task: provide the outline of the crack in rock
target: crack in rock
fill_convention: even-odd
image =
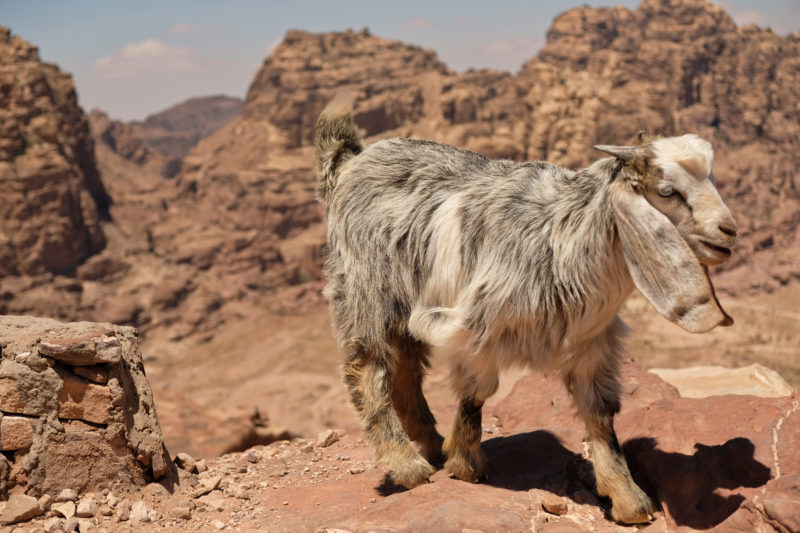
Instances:
[[[796,396],[793,400],[792,405],[779,419],[773,428],[772,434],[773,432],[772,452],[776,475],[774,479],[777,479],[781,477],[780,461],[778,451],[779,432],[784,421],[787,418],[800,409],[800,400]]]

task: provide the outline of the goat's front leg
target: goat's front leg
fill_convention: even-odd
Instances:
[[[488,462],[481,448],[482,423],[482,408],[485,400],[497,390],[498,384],[497,370],[492,366],[488,368],[481,368],[476,365],[470,368],[465,365],[456,365],[451,374],[453,387],[459,399],[459,408],[450,432],[443,445],[443,449],[446,456],[445,469],[459,479],[475,483],[488,478]]]
[[[612,516],[616,521],[624,523],[643,523],[651,520],[657,507],[633,480],[613,427],[613,417],[620,409],[619,360],[618,354],[621,349],[618,332],[624,326],[616,322],[608,331],[576,351],[564,376],[566,386],[573,396],[579,413],[585,424],[592,443],[593,461],[598,494],[609,497],[612,502]]]

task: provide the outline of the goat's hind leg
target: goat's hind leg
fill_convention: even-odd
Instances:
[[[485,400],[495,392],[498,386],[497,369],[493,367],[484,369],[474,367],[469,369],[464,365],[455,365],[451,376],[454,389],[459,399],[459,408],[449,434],[444,443],[444,451],[447,457],[444,468],[459,479],[475,483],[488,478],[488,462],[481,448],[482,423],[482,408]]]
[[[616,521],[624,523],[643,523],[651,520],[657,507],[633,480],[613,427],[613,417],[620,409],[619,360],[618,355],[620,347],[616,329],[622,325],[615,325],[593,342],[589,343],[578,353],[564,376],[566,385],[573,396],[579,413],[585,424],[592,443],[593,461],[598,494],[609,497],[612,502],[612,516]]]
[[[395,363],[392,397],[393,404],[407,433],[411,440],[420,444],[422,454],[430,463],[441,466],[444,459],[442,452],[443,437],[436,431],[436,420],[429,407],[422,391],[422,384],[428,365],[428,347],[422,343],[409,337],[405,337],[397,343],[399,354]]]
[[[378,461],[386,463],[390,469],[392,481],[408,488],[412,488],[428,481],[435,470],[413,447],[393,405],[392,398],[393,376],[393,363],[389,354],[356,343],[352,343],[346,347],[346,359],[344,367],[344,381],[365,430],[367,439],[375,451]]]

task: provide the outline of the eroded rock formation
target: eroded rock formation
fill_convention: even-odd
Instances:
[[[0,493],[23,492],[38,497],[44,494],[57,495],[62,489],[71,489],[81,493],[111,488],[128,489],[159,479],[172,483],[176,480],[174,468],[165,448],[150,388],[144,370],[137,332],[133,328],[86,322],[65,324],[53,320],[28,317],[0,316]]]
[[[109,199],[96,168],[93,143],[86,118],[79,107],[71,76],[62,72],[54,65],[41,62],[36,47],[11,34],[8,28],[0,27],[0,185],[0,277],[21,275],[32,276],[48,273],[71,273],[85,259],[103,248],[105,241],[99,222],[108,216]]]

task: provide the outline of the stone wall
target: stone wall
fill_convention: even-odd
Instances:
[[[164,446],[151,391],[144,372],[137,331],[133,328],[91,322],[67,323],[32,317],[0,316],[0,490],[4,494],[22,492],[35,496],[58,493],[65,488],[81,492],[143,485],[154,480],[175,482],[175,469]]]

